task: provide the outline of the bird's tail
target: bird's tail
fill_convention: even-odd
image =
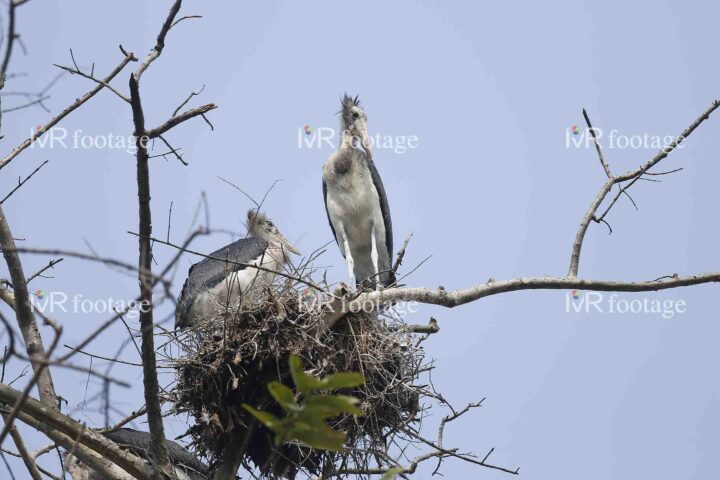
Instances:
[[[390,267],[389,271],[382,275],[381,276],[381,282],[385,288],[386,287],[394,286],[396,282],[396,276],[394,270],[393,271]]]

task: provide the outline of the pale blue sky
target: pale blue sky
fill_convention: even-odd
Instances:
[[[168,137],[184,150],[189,166],[156,158],[151,166],[154,227],[164,237],[169,204],[173,202],[172,239],[182,240],[201,192],[208,193],[212,227],[239,231],[249,202],[216,177],[227,177],[258,198],[275,179],[282,178],[265,205],[278,226],[307,254],[332,239],[322,202],[319,171],[330,150],[298,148],[298,131],[303,125],[335,127],[341,93],[359,94],[366,107],[371,133],[418,136],[418,147],[401,155],[379,149],[375,158],[389,195],[397,246],[411,232],[415,233],[405,261],[407,270],[429,255],[433,257],[408,279],[409,285],[454,289],[495,278],[565,273],[578,223],[604,179],[593,149],[565,148],[567,127],[582,123],[581,108],[587,108],[596,127],[626,135],[678,135],[719,94],[716,52],[718,6],[709,2],[652,1],[624,2],[449,2],[408,0],[392,2],[187,2],[182,13],[204,15],[203,20],[183,22],[169,35],[166,51],[142,79],[147,125],[159,124],[192,91],[207,86],[193,105],[213,101],[221,107],[210,114],[214,133],[200,120],[181,126]],[[720,439],[720,389],[717,382],[717,286],[703,286],[647,295],[621,294],[620,299],[685,300],[688,311],[668,320],[653,314],[565,313],[565,291],[508,293],[451,310],[423,306],[414,323],[437,317],[442,331],[425,344],[429,354],[438,360],[433,382],[457,405],[487,397],[483,408],[448,430],[445,444],[482,453],[495,446],[494,462],[521,469],[522,479],[705,479],[717,477],[716,448]],[[716,179],[720,178],[718,118],[711,118],[663,167],[686,169],[657,184],[644,181],[633,187],[639,213],[624,199],[611,214],[612,237],[604,226],[591,225],[583,252],[580,277],[642,280],[667,275],[719,270]],[[51,162],[4,206],[14,233],[29,245],[87,251],[85,240],[101,254],[135,263],[137,243],[126,231],[137,229],[134,158],[121,150],[55,148],[28,150],[1,173],[0,187],[4,192],[46,158]],[[56,75],[53,63],[70,64],[69,47],[80,64],[107,73],[120,59],[119,44],[141,56],[150,49],[170,2],[34,2],[21,8],[17,25],[30,54],[15,56],[14,70],[30,74],[7,83],[6,91],[37,91]],[[56,269],[54,280],[37,280],[31,287],[94,299],[135,297],[136,280],[101,266],[68,259]],[[83,135],[129,135],[132,129],[129,107],[106,91],[61,124],[71,133],[79,128]],[[2,143],[7,151],[51,116],[37,107],[4,115]],[[56,113],[91,86],[81,78],[65,76],[52,91],[48,106]],[[638,166],[656,152],[648,149],[612,149],[606,155],[616,173]],[[80,339],[107,315],[63,314],[68,345]],[[84,400],[86,377],[55,370],[60,392],[75,407]],[[129,410],[143,403],[139,370],[119,367],[113,371],[136,384],[132,391],[117,391],[117,405]],[[502,474],[450,461],[444,465],[445,478],[509,478]],[[333,280],[346,280],[342,258],[333,244],[322,260]],[[121,325],[88,349],[110,355],[125,334]],[[226,234],[198,240],[197,249],[210,251],[230,239]],[[48,259],[25,256],[27,272],[40,268]],[[158,245],[154,251],[161,264],[175,252]],[[102,417],[87,410],[79,417],[95,425]],[[183,423],[170,421],[169,435],[182,433]],[[128,74],[121,74],[115,84],[125,90]],[[131,347],[122,358],[138,360]],[[186,258],[176,286],[192,260]],[[423,469],[416,478],[429,478],[431,470]]]

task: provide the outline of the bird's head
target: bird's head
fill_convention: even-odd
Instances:
[[[263,213],[255,209],[249,209],[247,216],[247,221],[248,235],[263,239],[270,243],[276,244],[285,250],[295,254],[301,254],[280,232],[273,222]]]
[[[341,121],[341,126],[344,132],[359,140],[361,146],[366,153],[368,157],[372,158],[371,144],[367,129],[367,116],[361,106],[357,95],[354,98],[345,94],[342,100]]]

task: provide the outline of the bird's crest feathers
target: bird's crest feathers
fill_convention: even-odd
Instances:
[[[257,237],[262,237],[261,230],[267,222],[267,218],[264,213],[260,212],[256,209],[250,209],[247,213],[247,227],[249,235]]]
[[[341,115],[343,128],[347,128],[352,124],[354,120],[353,115],[353,109],[356,107],[361,108],[361,104],[358,96],[353,97],[345,93],[341,101],[341,111],[339,112]]]

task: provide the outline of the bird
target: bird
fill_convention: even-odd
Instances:
[[[169,460],[174,469],[177,480],[206,480],[210,477],[208,468],[190,452],[174,441],[166,440],[165,443],[167,448]],[[151,438],[150,433],[127,428],[121,428],[116,431],[102,434],[117,444],[122,448],[152,463],[151,446]],[[68,455],[66,459],[68,470],[73,480],[112,480],[94,470],[75,457]]]
[[[219,307],[236,305],[241,298],[260,286],[270,284],[275,276],[289,260],[289,253],[296,254],[300,253],[280,232],[277,227],[264,213],[251,208],[247,215],[248,232],[246,237],[236,241],[214,252],[190,268],[176,307],[176,330],[192,326],[208,316]],[[252,265],[262,267],[262,269],[253,268]]]
[[[341,101],[342,107],[340,112],[342,134],[340,143],[323,166],[323,195],[329,223],[335,239],[346,262],[350,283],[359,288],[387,287],[395,283],[395,276],[391,266],[393,251],[393,240],[392,225],[388,201],[382,181],[373,161],[371,141],[367,129],[367,116],[357,96],[353,98],[345,94]]]

